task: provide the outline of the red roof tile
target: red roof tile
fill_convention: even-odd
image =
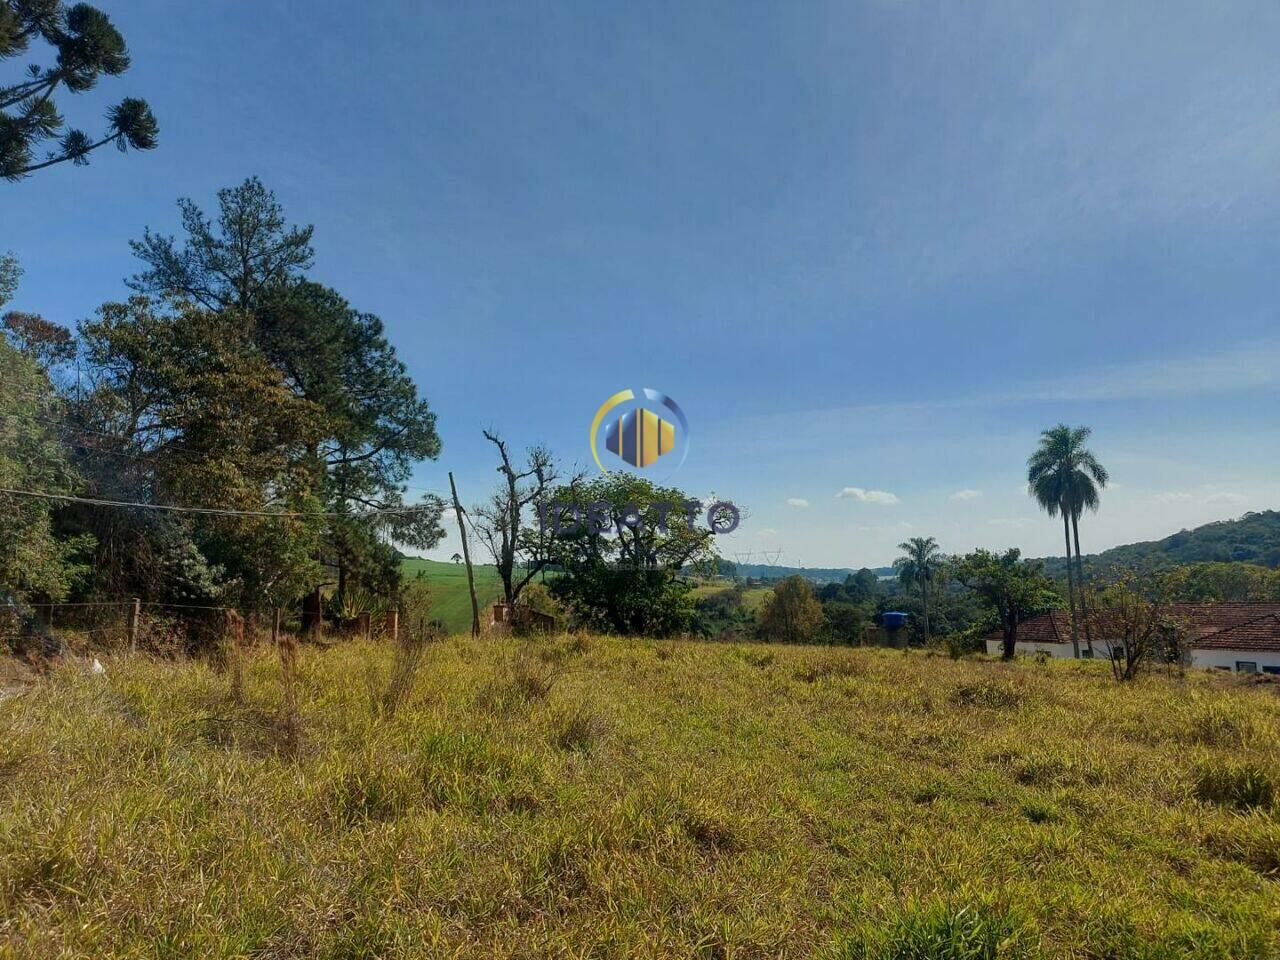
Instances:
[[[1196,648],[1211,649],[1280,651],[1280,602],[1230,602],[1226,603],[1177,603],[1167,605],[1166,610],[1171,616],[1187,621]],[[1070,622],[1066,611],[1057,610],[1030,619],[1019,625],[1018,642],[1070,643]],[[997,630],[988,635],[988,639],[999,640],[1002,634]]]

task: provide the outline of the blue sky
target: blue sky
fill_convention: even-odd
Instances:
[[[1060,527],[1038,514],[1022,489],[1023,465],[1041,427],[1087,422],[1116,483],[1082,531],[1086,551],[1280,504],[1280,440],[1274,427],[1280,390],[1280,123],[1280,7],[1273,3],[982,3],[469,4],[101,1],[131,44],[133,70],[61,105],[71,121],[91,126],[106,104],[130,94],[148,97],[161,123],[161,148],[128,158],[100,151],[87,169],[56,168],[0,191],[0,248],[16,251],[27,272],[14,306],[71,323],[126,292],[121,280],[136,269],[126,244],[146,227],[174,230],[179,195],[211,206],[216,189],[259,174],[295,221],[316,224],[316,277],[380,316],[439,415],[445,453],[419,470],[414,484],[441,491],[452,468],[467,500],[478,500],[494,478],[480,428],[494,426],[519,445],[543,440],[568,462],[588,463],[586,431],[597,405],[622,387],[650,386],[677,398],[692,423],[690,455],[677,480],[688,490],[729,495],[750,511],[726,552],[781,550],[783,564],[885,564],[905,536],[935,534],[947,550],[1017,545],[1035,555],[1061,551]]]

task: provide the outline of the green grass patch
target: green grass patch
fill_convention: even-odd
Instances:
[[[402,560],[401,569],[406,578],[413,579],[420,575],[429,587],[431,599],[429,617],[443,622],[447,633],[469,632],[472,619],[471,603],[464,564],[409,557]],[[480,607],[482,624],[487,622],[489,606],[503,597],[501,581],[493,564],[475,564],[473,568],[477,598]]]

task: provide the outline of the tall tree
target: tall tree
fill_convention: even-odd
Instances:
[[[252,311],[266,298],[300,278],[313,262],[312,226],[289,226],[276,196],[256,177],[249,177],[242,185],[218,191],[218,218],[212,222],[195,202],[185,197],[178,201],[185,238],[181,246],[175,238],[146,229],[142,240],[129,242],[134,253],[147,267],[128,281],[130,287],[140,293],[189,299],[209,309],[239,308]]]
[[[808,580],[798,575],[792,575],[778,582],[762,604],[759,614],[759,626],[761,634],[765,637],[791,643],[809,642],[815,639],[823,625],[823,608],[814,595],[812,587]]]
[[[315,487],[332,513],[352,513],[352,521],[340,517],[330,522],[327,555],[335,570],[339,595],[344,595],[352,578],[381,593],[393,592],[399,583],[398,554],[392,543],[428,550],[442,538],[443,501],[430,493],[409,502],[405,486],[417,462],[438,457],[441,448],[435,416],[386,337],[379,317],[354,310],[336,291],[305,280],[275,290],[255,310],[255,336],[269,360],[281,370],[289,387],[321,410],[319,438],[313,452]],[[378,522],[353,516],[378,511]]]
[[[900,581],[905,585],[918,587],[922,597],[924,638],[927,644],[930,638],[929,609],[930,586],[945,574],[945,559],[934,537],[914,537],[897,545],[905,553],[893,562]]]
[[[513,610],[523,590],[551,559],[547,549],[547,531],[539,525],[529,527],[525,522],[526,511],[531,506],[545,504],[548,492],[559,478],[552,456],[545,447],[533,447],[527,453],[523,464],[515,462],[505,440],[495,432],[485,429],[482,434],[496,449],[499,461],[497,471],[501,476],[500,485],[487,502],[473,509],[474,529],[492,557],[503,585],[504,600],[509,610]],[[521,560],[525,561],[523,573],[516,573]]]
[[[0,254],[0,308],[9,302],[17,288],[21,275],[21,269],[16,259],[12,253]]]
[[[84,2],[65,7],[59,0],[0,0],[0,60],[25,52],[32,40],[41,39],[57,54],[53,66],[30,65],[25,79],[0,88],[0,175],[14,182],[40,169],[69,161],[76,165],[87,165],[90,152],[112,143],[121,151],[154,149],[158,139],[158,124],[145,99],[125,98],[108,110],[106,130],[96,138],[77,128],[66,129],[52,97],[59,87],[73,94],[91,90],[101,76],[117,76],[128,70],[130,59],[124,39],[106,14]],[[34,155],[41,144],[56,139],[56,145],[40,160]]]
[[[87,380],[84,396],[72,404],[77,458],[97,497],[138,503],[187,506],[244,513],[86,509],[75,516],[99,540],[98,573],[105,589],[135,591],[157,600],[224,600],[252,607],[274,606],[298,596],[318,580],[319,568],[309,560],[321,531],[316,519],[282,514],[315,514],[321,506],[313,494],[306,455],[315,443],[319,410],[292,392],[252,339],[252,318],[238,311],[210,312],[188,305],[174,311],[137,296],[126,303],[104,305],[97,319],[80,325]],[[256,511],[279,516],[242,515]]]
[[[1002,659],[1012,659],[1016,649],[1018,627],[1024,620],[1053,608],[1061,600],[1051,581],[1044,573],[1042,562],[1023,561],[1018,548],[1012,548],[1000,554],[981,549],[950,561],[952,576],[979,596],[988,606],[1002,633]]]
[[[0,488],[56,494],[70,494],[76,491],[79,481],[57,431],[64,411],[44,368],[6,326],[6,336],[0,336]],[[93,542],[89,537],[66,538],[56,535],[50,501],[0,492],[0,513],[5,517],[0,526],[0,588],[24,599],[40,598],[56,601],[64,598],[76,580],[88,571],[83,561]],[[0,307],[6,303],[15,289],[20,270],[12,257],[0,257]]]
[[[1086,509],[1096,510],[1099,502],[1099,490],[1108,480],[1107,472],[1086,445],[1092,429],[1059,424],[1052,428],[1042,431],[1038,447],[1028,460],[1028,481],[1030,492],[1050,517],[1062,516],[1067,567],[1073,653],[1077,658],[1080,653],[1076,596],[1077,586],[1082,590],[1081,603],[1088,602],[1083,595],[1083,566],[1079,554],[1078,517]],[[1086,631],[1091,656],[1093,651],[1086,614]],[[1074,571],[1073,564],[1072,532],[1075,528]]]
[[[440,524],[443,502],[431,494],[408,503],[405,485],[416,463],[439,455],[440,445],[434,415],[386,337],[379,317],[355,310],[337,292],[303,278],[312,261],[312,227],[291,226],[274,194],[254,176],[236,187],[219,191],[217,216],[211,219],[190,199],[179,200],[184,236],[181,240],[149,231],[131,246],[146,267],[128,282],[136,290],[192,301],[214,311],[240,310],[253,318],[252,337],[269,361],[282,372],[287,387],[320,410],[319,431],[310,455],[314,489],[330,514],[321,558],[334,572],[339,595],[354,581],[382,593],[393,592],[399,584],[397,543],[427,550],[444,535]],[[312,622],[320,615],[320,586],[305,604]]]

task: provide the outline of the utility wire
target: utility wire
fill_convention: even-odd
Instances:
[[[260,511],[210,507],[188,506],[109,500],[63,494],[5,488],[0,488],[0,494],[77,503],[95,506],[144,509],[172,512],[208,515],[274,518],[326,518],[359,519],[388,514],[395,515],[410,514],[434,509],[434,505],[393,508],[379,508],[359,513],[312,511]]]

